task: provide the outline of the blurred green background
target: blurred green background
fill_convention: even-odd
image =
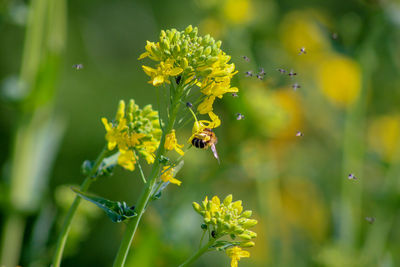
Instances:
[[[140,106],[156,103],[155,92],[137,59],[144,50],[145,40],[156,41],[161,29],[176,28],[180,30],[191,24],[223,41],[223,50],[230,54],[239,72],[232,83],[240,89],[238,98],[228,96],[216,102],[216,113],[220,114],[223,124],[216,131],[221,164],[217,164],[210,151],[190,150],[185,156],[185,166],[177,177],[184,182],[180,187],[170,186],[159,201],[154,202],[145,214],[135,238],[127,266],[177,266],[197,248],[201,235],[201,218],[192,210],[191,203],[213,195],[224,196],[232,192],[235,199],[243,199],[244,209],[251,209],[258,220],[256,246],[250,249],[251,258],[239,261],[241,266],[400,266],[400,109],[400,2],[372,0],[346,1],[241,0],[105,1],[0,0],[0,187],[1,265],[48,266],[62,219],[74,195],[68,187],[84,180],[79,168],[84,160],[95,158],[104,145],[104,130],[99,117],[112,118],[119,100],[133,98]],[[124,230],[123,224],[114,224],[91,204],[84,203],[75,219],[67,245],[63,266],[111,266]],[[137,171],[130,173],[118,167],[113,176],[100,179],[89,191],[108,198],[134,204],[142,185]],[[201,258],[194,266],[229,266],[229,257],[212,251]],[[266,78],[246,77],[245,71],[258,72],[260,68],[265,68]],[[191,130],[188,126],[178,131],[178,140],[187,140]],[[246,119],[236,120],[236,113],[242,113]],[[302,86],[295,91],[291,86],[296,83]],[[74,64],[84,64],[82,69],[73,68]],[[279,73],[278,68],[286,69],[286,73]],[[288,77],[291,70],[298,75]],[[349,174],[355,175],[356,179],[348,179]],[[306,53],[299,53],[304,46]]]

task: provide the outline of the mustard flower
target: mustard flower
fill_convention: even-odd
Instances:
[[[183,157],[184,153],[181,148],[183,147],[183,145],[179,145],[176,138],[175,131],[176,130],[172,130],[169,134],[166,135],[166,140],[164,145],[165,149],[170,150],[174,150]]]
[[[182,68],[178,67],[174,67],[174,61],[170,59],[168,59],[164,62],[160,62],[160,63],[156,69],[146,66],[142,66],[142,67],[146,74],[152,78],[152,80],[148,82],[152,84],[155,86],[161,85],[164,83],[170,83],[169,78],[169,76],[176,76],[180,74],[183,70]]]
[[[238,266],[238,262],[241,258],[246,257],[250,257],[250,253],[247,251],[242,250],[242,248],[237,246],[229,248],[226,250],[226,254],[231,258],[231,267],[236,267]]]
[[[219,198],[215,196],[210,200],[206,197],[201,205],[193,201],[193,207],[203,218],[205,224],[212,228],[215,233],[215,239],[227,235],[243,239],[245,241],[237,243],[240,247],[242,243],[246,248],[250,244],[247,242],[258,235],[254,231],[247,230],[257,224],[257,220],[251,219],[252,211],[248,210],[243,212],[242,201],[238,201],[232,202],[232,195],[229,195],[221,202]]]
[[[173,184],[178,184],[176,185],[180,186],[182,182],[177,179],[173,177],[174,168],[172,168],[169,166],[164,166],[163,169],[161,177],[161,180],[164,182],[169,182]]]
[[[136,161],[136,157],[133,151],[131,150],[127,150],[129,151],[121,151],[117,161],[119,165],[128,170],[133,171],[135,168]]]
[[[149,58],[157,62],[154,68],[147,66],[142,66],[144,71],[152,79],[148,82],[156,86],[172,83],[170,78],[175,78],[176,83],[184,86],[184,90],[188,90],[195,86],[199,87],[200,92],[205,96],[204,100],[197,108],[200,114],[208,114],[213,111],[213,104],[216,98],[222,98],[225,93],[229,93],[238,92],[238,88],[232,87],[230,83],[232,78],[237,72],[233,63],[229,63],[231,57],[221,50],[222,41],[217,41],[209,35],[199,36],[197,27],[193,28],[190,24],[184,31],[178,31],[174,29],[164,31],[162,29],[157,43],[148,41],[145,47],[146,52],[140,55],[139,59]]]
[[[118,164],[125,168],[125,169],[133,171],[137,160],[137,156],[136,152],[144,157],[149,164],[154,162],[155,155],[154,154],[160,142],[161,132],[158,116],[158,112],[154,111],[150,104],[141,109],[135,104],[134,100],[130,100],[128,108],[125,106],[125,102],[121,100],[119,104],[115,120],[116,121],[110,122],[105,118],[101,119],[104,125],[106,132],[107,148],[111,150],[118,148],[119,151]]]

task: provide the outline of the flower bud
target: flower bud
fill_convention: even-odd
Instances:
[[[248,210],[244,211],[241,215],[241,217],[246,218],[250,218],[252,214],[252,211],[251,210]]]
[[[194,202],[193,201],[192,205],[194,209],[196,212],[200,212],[201,211],[201,207],[198,203]]]
[[[223,203],[226,207],[227,206],[232,202],[232,198],[233,198],[232,194],[229,194],[228,197],[227,195],[223,201]]]
[[[207,56],[211,54],[212,49],[209,45],[204,51],[204,55]]]
[[[243,234],[239,234],[238,237],[246,240],[251,240],[252,237],[249,235],[245,233],[241,233]]]
[[[246,229],[250,228],[254,226],[258,223],[258,221],[254,219],[248,219],[242,226]]]
[[[188,25],[190,26],[186,27],[185,32],[187,34],[191,33],[193,29],[192,25]]]
[[[116,116],[116,120],[119,121],[123,118],[124,118],[125,114],[125,104],[124,100],[120,100],[118,107],[117,113]]]
[[[256,244],[252,241],[247,241],[249,242],[242,242],[240,245],[240,247],[244,248],[249,247],[254,247],[255,245]]]
[[[244,231],[245,230],[241,227],[237,225],[234,225],[233,230],[234,233],[237,234],[242,234]]]

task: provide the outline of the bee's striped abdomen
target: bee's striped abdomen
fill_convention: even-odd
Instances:
[[[197,148],[198,148],[202,149],[206,147],[206,143],[205,141],[198,138],[193,138],[192,141],[192,145],[196,147]]]

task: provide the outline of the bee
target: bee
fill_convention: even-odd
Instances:
[[[216,143],[217,145],[217,138],[214,132],[209,128],[205,128],[202,132],[195,134],[194,138],[191,141],[191,143],[194,147],[202,149],[206,149],[211,146],[211,149],[215,158],[219,161],[219,159],[215,145]]]
[[[83,64],[74,64],[72,67],[77,70],[83,69]]]
[[[298,55],[305,54],[307,53],[305,47],[302,47],[301,49],[300,47],[300,51]]]

